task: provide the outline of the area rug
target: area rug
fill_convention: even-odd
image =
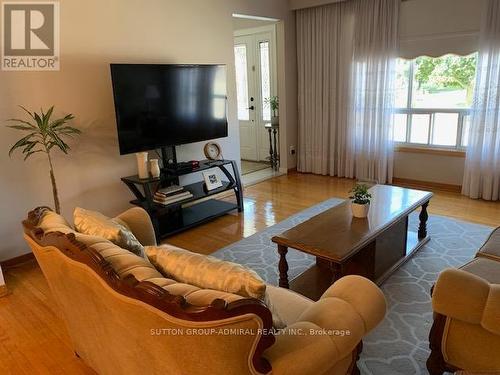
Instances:
[[[477,250],[493,229],[486,226],[461,221],[446,217],[431,215],[428,222],[428,229],[431,239],[422,249],[381,286],[388,302],[388,312],[384,321],[364,339],[364,349],[358,364],[362,374],[371,375],[413,375],[428,374],[424,364],[429,355],[428,342],[428,335],[432,322],[432,311],[429,291],[441,270],[462,265],[474,256]],[[265,230],[217,251],[213,256],[245,265],[255,270],[268,283],[277,285],[278,277],[277,269],[278,259],[276,247],[271,241],[272,237],[300,223],[317,214],[342,202],[340,199],[330,199],[295,215]],[[314,264],[314,257],[290,249],[287,257],[289,265],[289,278],[293,278]],[[410,216],[410,227],[418,228],[418,212]]]

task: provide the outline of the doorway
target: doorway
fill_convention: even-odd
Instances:
[[[242,167],[242,175],[246,175],[259,172],[259,176],[264,176],[263,170],[269,170],[269,176],[273,175],[270,163],[270,145],[269,132],[265,125],[271,123],[271,107],[269,101],[272,97],[278,96],[277,87],[276,26],[277,20],[238,18],[234,17],[233,21],[234,29],[234,48],[237,94],[237,103],[240,139],[240,148]]]

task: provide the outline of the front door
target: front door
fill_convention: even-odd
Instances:
[[[275,84],[272,79],[275,71],[274,31],[263,31],[235,37],[235,47],[234,45],[237,91],[238,115],[240,130],[240,138],[241,158],[245,160],[262,161],[269,157],[269,147],[268,134],[264,126],[271,121],[271,111],[267,100],[275,93]]]

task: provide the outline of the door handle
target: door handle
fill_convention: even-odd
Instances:
[[[247,108],[247,109],[251,110],[255,110],[255,106],[253,105]]]

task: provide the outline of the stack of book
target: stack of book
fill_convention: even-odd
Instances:
[[[192,193],[184,189],[184,187],[176,185],[174,185],[166,188],[160,189],[154,194],[154,202],[163,205],[167,205],[181,201],[191,198],[193,195]]]

